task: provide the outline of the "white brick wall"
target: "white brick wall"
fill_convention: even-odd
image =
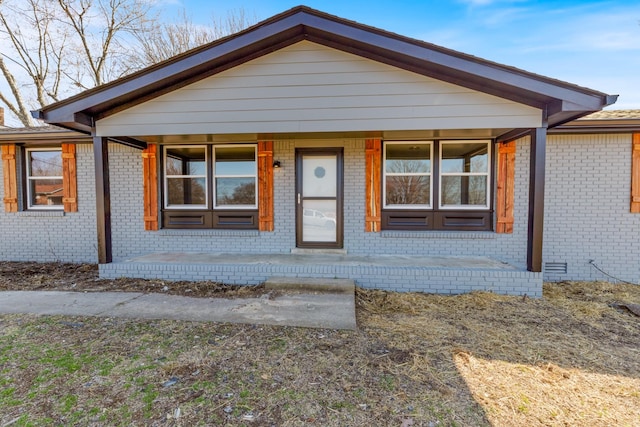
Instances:
[[[78,187],[78,212],[74,213],[52,212],[28,212],[6,213],[0,196],[0,260],[17,260],[84,262],[97,262],[95,210],[95,199],[94,168],[92,146],[88,144],[80,144],[76,147]],[[0,195],[4,195],[3,180],[0,178]],[[2,176],[2,165],[0,161],[0,176]]]
[[[546,184],[544,262],[567,262],[568,274],[545,274],[545,280],[585,280],[608,279],[589,264],[590,260],[615,277],[634,282],[640,282],[640,214],[629,214],[631,136],[622,135],[550,135],[548,140]],[[141,160],[140,151],[110,143],[111,194],[114,262],[153,252],[174,251],[197,252],[214,252],[289,253],[295,246],[295,176],[294,141],[281,140],[274,143],[274,159],[281,161],[283,167],[274,171],[275,189],[275,232],[216,230],[162,230],[155,232],[143,231]],[[344,145],[345,206],[344,211],[344,247],[350,254],[363,255],[387,254],[428,256],[447,255],[489,256],[525,269],[526,262],[529,150],[528,137],[517,141],[515,196],[515,221],[513,234],[497,234],[490,232],[400,232],[364,233],[364,141],[349,139],[336,141],[338,146]],[[78,164],[79,212],[67,214],[55,213],[6,213],[0,208],[0,260],[19,260],[96,262],[94,176],[91,145],[78,145]],[[4,193],[0,179],[0,195]]]
[[[554,281],[565,280],[615,280],[597,271],[588,261],[592,260],[603,270],[620,279],[636,283],[640,283],[640,214],[630,214],[631,150],[631,134],[604,134],[600,135],[552,135],[548,139],[545,205],[544,262],[567,262],[567,274],[546,274],[545,279]]]

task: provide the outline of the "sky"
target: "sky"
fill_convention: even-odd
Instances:
[[[640,0],[589,1],[503,0],[397,0],[388,1],[370,0],[315,1],[259,0],[163,0],[168,13],[185,9],[195,22],[205,24],[214,16],[220,18],[240,8],[247,14],[262,20],[301,4],[344,18],[521,69],[611,94],[620,95],[616,104],[607,109],[640,109]]]
[[[222,19],[241,8],[255,23],[302,4],[347,19],[521,69],[614,95],[619,95],[618,101],[608,109],[640,109],[640,0],[567,0],[561,1],[543,0],[305,0],[244,0],[150,0],[163,11],[161,16],[168,20],[180,15],[183,10],[197,24],[205,25]],[[17,126],[7,112],[8,125]]]

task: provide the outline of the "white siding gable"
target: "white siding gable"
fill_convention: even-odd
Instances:
[[[410,72],[310,42],[304,41],[282,49],[100,120],[96,124],[98,136],[128,135],[133,136],[152,135],[311,132],[499,128],[539,127],[541,123],[540,110],[521,104]]]

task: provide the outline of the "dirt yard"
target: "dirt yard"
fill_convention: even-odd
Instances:
[[[575,426],[640,426],[640,318],[624,306],[640,303],[640,286],[616,284],[571,282],[545,285],[543,300],[478,293],[458,297],[357,290],[359,331],[342,331],[248,325],[49,316],[0,315],[0,427],[77,425],[82,426],[140,425],[159,426],[227,425],[240,426]],[[0,290],[140,291],[227,298],[262,295],[262,287],[235,287],[206,282],[170,282],[139,280],[98,280],[96,266],[0,262]]]

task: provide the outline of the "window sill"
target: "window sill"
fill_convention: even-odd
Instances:
[[[429,239],[469,240],[488,240],[497,238],[497,233],[490,231],[427,231],[410,231],[388,230],[381,231],[381,238],[406,238]]]
[[[159,235],[168,237],[175,236],[190,236],[213,237],[256,237],[260,235],[259,230],[241,230],[219,229],[162,229],[158,231]]]
[[[62,210],[33,210],[31,211],[22,211],[15,213],[20,217],[64,217],[66,213]]]

